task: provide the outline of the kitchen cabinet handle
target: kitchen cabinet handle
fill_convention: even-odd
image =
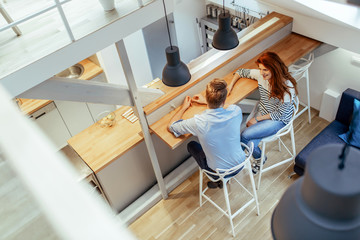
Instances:
[[[43,113],[36,117],[35,116],[35,120],[41,117],[47,113],[45,112],[43,112]]]

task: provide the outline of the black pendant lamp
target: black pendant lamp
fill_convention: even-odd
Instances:
[[[162,81],[165,85],[169,86],[174,87],[180,86],[185,84],[190,80],[191,76],[191,75],[188,68],[186,64],[185,64],[180,60],[180,56],[179,49],[177,46],[173,46],[171,42],[171,40],[168,22],[165,4],[164,0],[163,0],[163,4],[165,15],[170,46],[166,48],[165,53],[166,51],[166,55],[167,63],[164,68],[162,74]]]
[[[218,29],[215,33],[213,37],[212,45],[215,49],[222,50],[229,50],[234,48],[239,45],[239,41],[237,35],[233,29],[231,27],[231,22],[230,15],[229,13],[225,13],[225,9],[224,0],[223,1],[223,12],[219,15],[218,20]]]
[[[274,211],[271,220],[271,228],[273,239],[289,239],[293,240],[316,239],[336,240],[341,239],[360,239],[360,150],[354,147],[344,148],[339,144],[329,144],[315,149],[309,156],[307,160],[305,175],[299,179],[285,192]],[[338,162],[337,155],[342,162]],[[344,163],[346,157],[346,167]]]

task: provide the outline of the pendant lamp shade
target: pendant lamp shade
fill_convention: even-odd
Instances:
[[[166,55],[167,63],[164,68],[162,74],[162,80],[164,84],[168,86],[175,87],[180,86],[185,84],[190,80],[191,76],[191,75],[188,68],[186,64],[183,63],[180,59],[180,55],[178,47],[174,46],[170,46],[165,49]]]
[[[271,228],[274,239],[289,239],[293,240],[316,239],[336,240],[341,239],[360,239],[360,150],[353,147],[349,147],[345,163],[344,168],[340,170],[338,157],[342,151],[342,144],[329,144],[318,148],[311,153],[307,159],[305,175],[296,181],[283,195],[273,213],[271,221]]]
[[[191,75],[188,68],[186,64],[183,63],[180,59],[180,55],[178,47],[172,45],[169,26],[167,15],[166,11],[165,0],[163,0],[163,6],[164,10],[167,29],[170,46],[166,48],[165,52],[166,54],[167,63],[164,68],[162,74],[162,82],[166,85],[171,87],[175,87],[180,86],[185,84],[190,80],[191,76]]]
[[[231,27],[231,23],[230,14],[224,12],[219,15],[218,20],[219,29],[216,31],[213,37],[212,45],[215,49],[222,50],[229,50],[234,48],[239,45],[239,41],[237,35],[233,29]]]

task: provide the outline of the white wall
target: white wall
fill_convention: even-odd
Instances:
[[[352,52],[339,48],[335,50],[316,58],[309,70],[310,78],[310,84],[311,106],[318,110],[320,109],[323,92],[327,89],[330,89],[341,94],[345,89],[350,88],[360,91],[360,66],[352,63],[352,56],[360,57],[360,54],[356,54]]]
[[[124,38],[124,42],[128,55],[131,66],[137,86],[140,87],[152,81],[153,79],[148,57],[145,43],[142,31],[140,30]]]
[[[205,1],[183,0],[175,0],[174,13],[174,19],[177,38],[178,45],[180,52],[181,60],[185,63],[189,63],[193,59],[201,55],[201,48],[200,41],[199,28],[197,23],[196,18],[200,19],[206,15],[205,5]]]
[[[116,49],[115,44],[113,44],[98,52],[97,54],[100,64],[103,69],[106,76],[108,82],[111,83],[127,86],[126,80],[119,56]]]
[[[140,87],[152,81],[152,75],[144,40],[143,35],[141,30],[140,30],[124,38],[124,42],[127,52],[134,76],[137,86]],[[101,65],[104,70],[106,76],[109,83],[111,83],[128,86],[126,80],[124,73],[115,44],[113,44],[97,53],[98,58]]]

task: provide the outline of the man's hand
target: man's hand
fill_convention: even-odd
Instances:
[[[187,109],[191,106],[191,100],[190,96],[186,96],[183,103],[182,108],[182,109],[186,110]]]
[[[170,131],[170,127],[172,123],[177,121],[181,119],[184,113],[191,105],[191,97],[187,96],[186,96],[183,103],[182,107],[178,110],[170,120],[168,124],[168,131]]]
[[[193,96],[191,100],[193,102],[200,104],[205,104],[205,105],[207,104],[206,100],[204,96],[200,94],[197,94]]]
[[[256,118],[252,118],[247,122],[246,126],[249,127],[257,123],[258,122],[254,119]]]

